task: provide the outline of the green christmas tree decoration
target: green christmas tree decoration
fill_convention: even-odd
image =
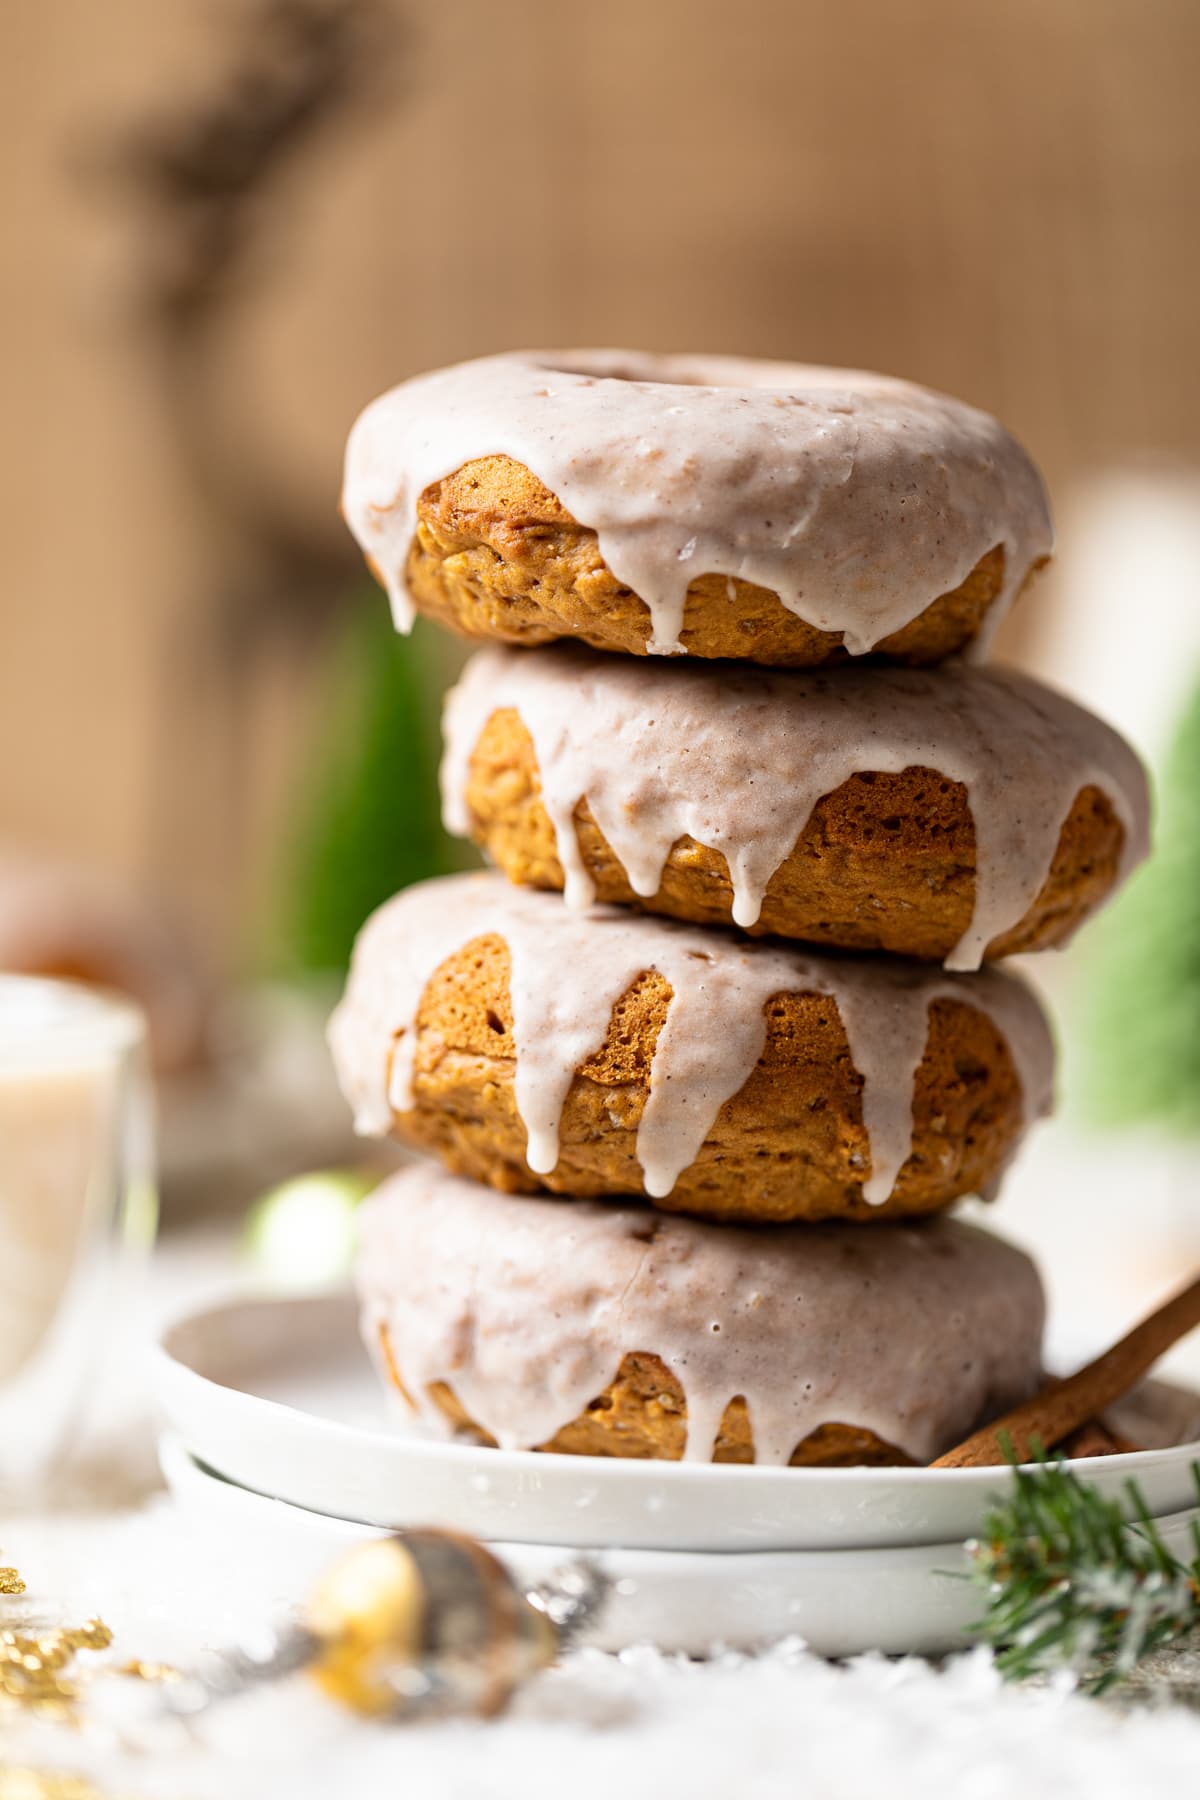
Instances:
[[[1155,1122],[1182,1133],[1200,1133],[1200,684],[1196,685],[1166,760],[1161,786],[1153,858],[1139,871],[1097,931],[1093,944],[1093,977],[1085,1010],[1085,1103],[1088,1114],[1099,1124],[1126,1125]]]
[[[1009,1493],[991,1506],[978,1540],[969,1546],[973,1578],[987,1601],[973,1634],[992,1646],[1000,1674],[1013,1681],[1067,1672],[1087,1691],[1098,1695],[1126,1677],[1152,1652],[1194,1631],[1200,1623],[1200,1527],[1193,1521],[1186,1560],[1168,1550],[1135,1483],[1126,1484],[1127,1518],[1120,1504],[1080,1479],[1066,1463],[1053,1459],[1013,1470]],[[1200,1466],[1191,1471],[1200,1499]]]
[[[376,589],[355,598],[332,660],[314,742],[302,770],[279,907],[282,920],[277,939],[287,973],[341,976],[347,967],[355,934],[369,913],[394,893],[416,881],[461,868],[470,856],[442,830],[437,794],[441,699],[449,671],[432,636],[419,626],[409,639],[397,636]]]

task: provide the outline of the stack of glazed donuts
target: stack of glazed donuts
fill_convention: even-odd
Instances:
[[[448,699],[442,783],[447,825],[481,844],[498,872],[424,883],[387,903],[363,928],[330,1043],[359,1125],[436,1156],[390,1180],[368,1203],[359,1266],[364,1332],[384,1376],[430,1427],[502,1446],[615,1456],[803,1464],[927,1462],[1035,1389],[1041,1378],[1042,1286],[1025,1254],[946,1212],[961,1195],[993,1195],[1027,1128],[1051,1106],[1053,1048],[1039,1001],[1000,960],[1064,943],[1146,853],[1148,796],[1136,756],[1104,723],[1027,677],[982,665],[996,626],[1052,550],[1051,520],[1038,471],[997,421],[949,398],[872,374],[746,361],[592,352],[495,356],[410,381],[367,407],[348,444],[344,512],[406,630],[418,610],[486,643]]]

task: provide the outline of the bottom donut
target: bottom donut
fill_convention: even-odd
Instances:
[[[926,1463],[1037,1389],[1045,1302],[1037,1270],[1027,1255],[977,1227],[943,1217],[910,1224],[730,1227],[618,1203],[506,1197],[423,1164],[388,1180],[365,1206],[357,1273],[364,1337],[382,1373],[411,1411],[444,1437],[460,1434],[499,1447],[622,1457],[807,1466]]]

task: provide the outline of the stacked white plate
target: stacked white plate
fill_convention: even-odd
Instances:
[[[162,1444],[163,1471],[179,1502],[209,1529],[255,1545],[288,1569],[298,1601],[316,1573],[340,1548],[374,1533],[430,1523],[466,1531],[486,1541],[531,1584],[583,1549],[593,1554],[613,1578],[612,1595],[589,1640],[606,1649],[649,1640],[663,1648],[701,1655],[717,1644],[745,1649],[793,1633],[829,1656],[867,1650],[934,1653],[963,1647],[980,1607],[980,1592],[965,1580],[968,1541],[1008,1479],[1004,1471],[854,1468],[805,1470],[624,1461],[484,1449],[417,1436],[396,1419],[361,1346],[350,1295],[232,1300],[189,1314],[166,1331],[157,1352],[157,1382],[170,1429]],[[1148,1383],[1119,1422],[1134,1440],[1164,1447],[1075,1463],[1076,1472],[1122,1500],[1135,1479],[1169,1544],[1185,1551],[1197,1493],[1190,1468],[1200,1459],[1200,1396]]]

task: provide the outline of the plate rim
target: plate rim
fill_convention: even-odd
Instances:
[[[614,1556],[637,1564],[662,1558],[679,1574],[701,1564],[749,1574],[758,1562],[787,1563],[806,1568],[830,1558],[839,1559],[838,1566],[852,1573],[850,1559],[866,1559],[873,1567],[899,1560],[920,1567],[936,1554],[959,1554],[966,1546],[967,1540],[952,1538],[916,1544],[850,1545],[813,1548],[729,1548],[716,1550],[599,1544],[570,1547],[571,1556]],[[156,1451],[160,1467],[170,1485],[169,1469],[185,1460],[196,1480],[231,1488],[236,1494],[266,1507],[281,1506],[302,1518],[329,1522],[382,1536],[391,1535],[387,1528],[321,1512],[281,1496],[267,1494],[210,1468],[186,1443],[181,1433],[169,1428],[158,1435]],[[491,1537],[481,1540],[500,1556],[538,1551],[563,1557],[563,1545]],[[1154,1518],[1159,1531],[1187,1529],[1193,1522],[1200,1523],[1200,1500],[1196,1505]]]

